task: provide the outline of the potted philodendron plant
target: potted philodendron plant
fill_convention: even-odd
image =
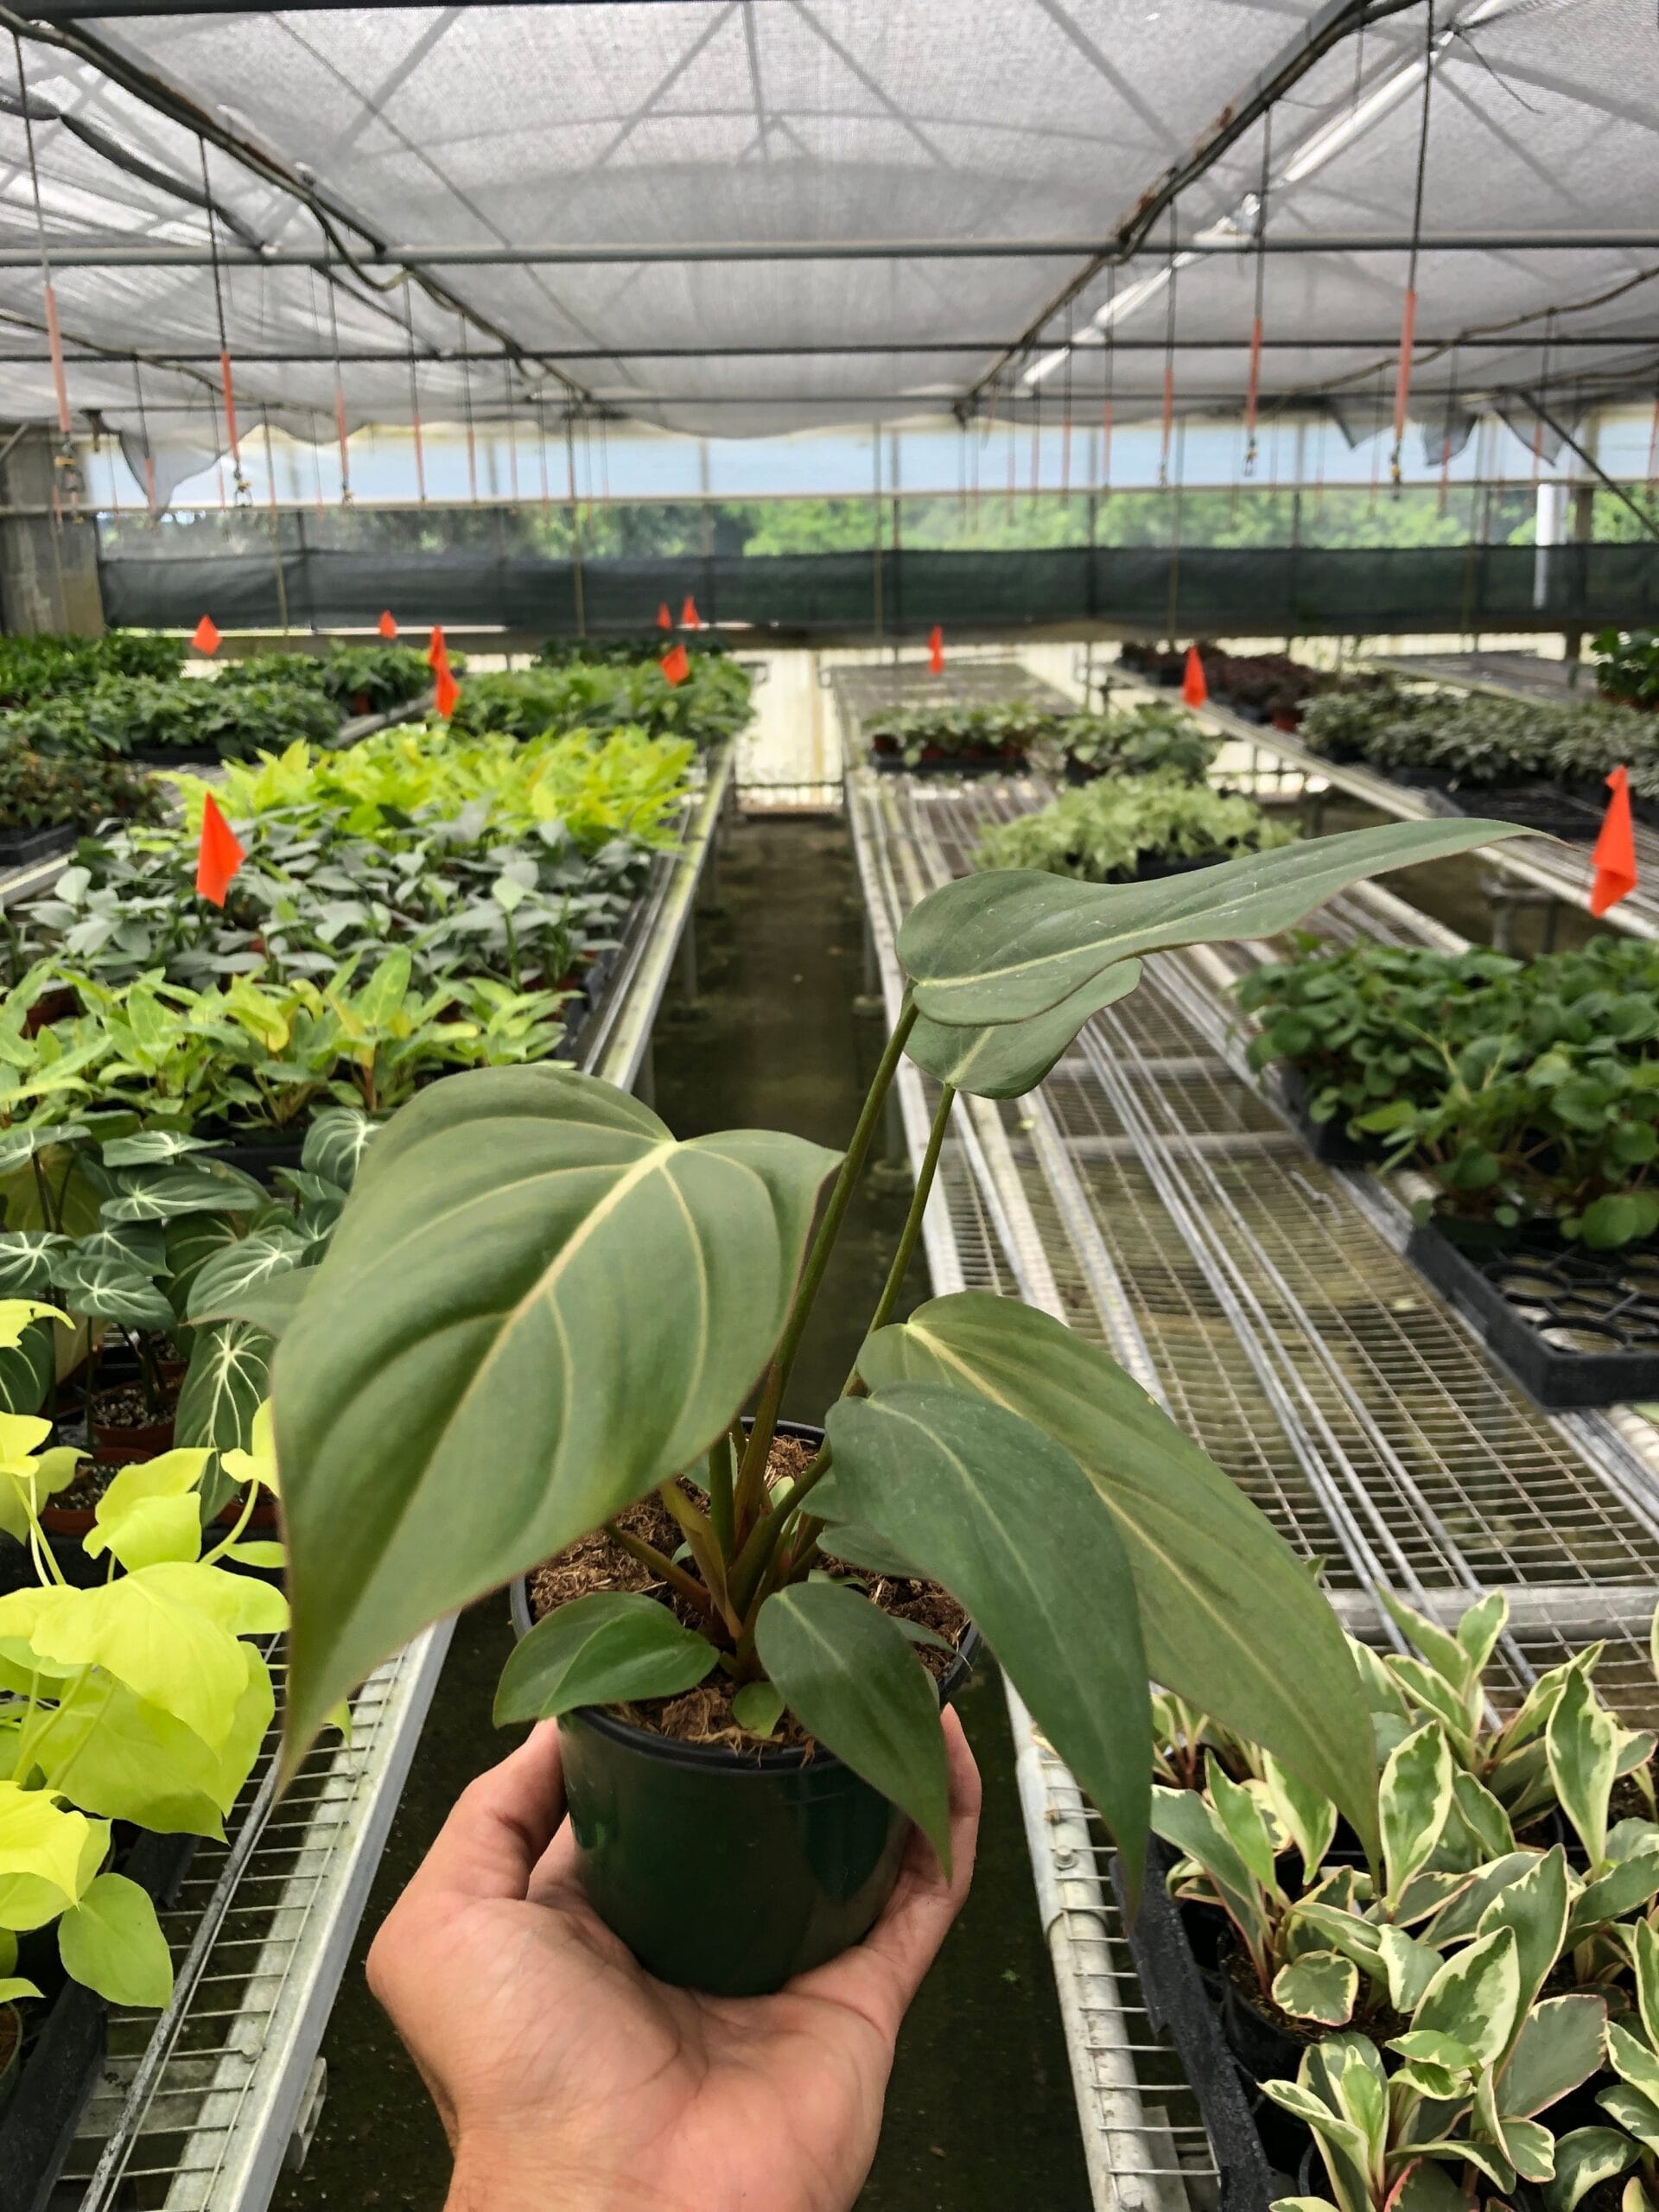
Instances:
[[[1336,1617],[1270,1523],[1100,1348],[1015,1300],[971,1293],[933,1300],[901,1325],[892,1320],[957,1091],[1012,1098],[1039,1082],[1090,1015],[1135,987],[1145,952],[1286,929],[1337,889],[1392,867],[1463,851],[1509,834],[1504,824],[1433,822],[1312,841],[1169,882],[1105,888],[1024,870],[972,877],[936,891],[906,918],[898,948],[912,983],[843,1159],[790,1135],[750,1130],[678,1141],[652,1110],[606,1083],[551,1066],[459,1075],[406,1105],[374,1140],[323,1261],[226,1306],[281,1336],[272,1387],[293,1605],[285,1755],[289,1772],[340,1695],[422,1626],[553,1558],[587,1570],[587,1588],[525,1635],[503,1676],[500,1718],[560,1718],[571,1820],[590,1898],[654,1971],[725,1993],[765,1989],[856,1939],[880,1910],[911,1819],[946,1853],[946,1760],[936,1686],[890,1607],[892,1592],[943,1587],[933,1620],[973,1621],[1108,1823],[1134,1882],[1143,1862],[1151,1796],[1150,1677],[1242,1732],[1339,1806],[1377,1857],[1376,1777],[1366,1695]],[[778,1414],[836,1236],[904,1053],[943,1086],[918,1188],[853,1376],[818,1431],[779,1439]],[[709,1726],[673,1732],[690,1690]]]

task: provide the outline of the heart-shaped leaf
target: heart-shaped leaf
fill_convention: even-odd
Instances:
[[[779,1591],[766,1599],[757,1618],[756,1648],[761,1662],[802,1726],[874,1788],[909,1814],[928,1837],[948,1874],[951,1864],[948,1767],[936,1686],[895,1624],[868,1599],[833,1582],[806,1583]]]
[[[913,982],[920,1014],[936,1022],[975,1026],[1023,1020],[1057,1007],[1116,963],[1160,948],[1273,935],[1294,925],[1338,890],[1400,866],[1440,859],[1527,833],[1514,824],[1483,818],[1395,823],[1308,840],[1173,878],[1122,886],[1096,886],[1035,870],[995,871],[953,880],[925,897],[906,918],[898,939],[899,957]]]
[[[1114,1516],[1135,1584],[1153,1677],[1274,1755],[1346,1814],[1373,1851],[1376,1842],[1376,1767],[1363,1688],[1341,1624],[1300,1562],[1255,1506],[1108,1354],[1051,1317],[1011,1300],[972,1291],[935,1300],[866,1341],[858,1371],[874,1390],[900,1381],[934,1382],[976,1391],[1043,1430],[1084,1469]]]
[[[702,1681],[716,1662],[716,1649],[704,1637],[681,1624],[665,1605],[639,1594],[601,1591],[578,1598],[549,1613],[518,1642],[502,1670],[493,1715],[497,1725],[550,1719],[580,1707],[677,1694]]]
[[[300,1265],[307,1252],[303,1242],[291,1231],[274,1225],[222,1248],[203,1264],[194,1278],[188,1303],[189,1319],[226,1312],[227,1300],[284,1275]]]
[[[1104,1816],[1135,1884],[1143,1866],[1150,1804],[1151,1720],[1147,1673],[1133,1580],[1114,1520],[1075,1459],[1031,1424],[967,1391],[903,1382],[865,1399],[843,1398],[830,1409],[826,1427],[834,1469],[814,1498],[826,1514],[867,1522],[950,1591],[973,1617],[1050,1740]]]
[[[269,1391],[270,1364],[275,1351],[274,1341],[251,1324],[226,1320],[198,1330],[175,1415],[175,1443],[222,1452],[249,1449],[254,1416]]]
[[[301,1166],[307,1172],[349,1190],[365,1151],[381,1127],[359,1109],[335,1108],[315,1114],[306,1133]]]
[[[272,1382],[294,1600],[287,1758],[296,1759],[338,1699],[417,1629],[531,1567],[697,1458],[730,1421],[777,1344],[832,1154],[786,1135],[745,1131],[679,1142],[650,1109],[607,1084],[566,1070],[480,1070],[433,1085],[393,1118],[368,1151],[331,1246],[279,1347]]]

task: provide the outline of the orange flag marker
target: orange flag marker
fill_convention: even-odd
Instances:
[[[677,686],[689,677],[690,665],[690,658],[683,645],[677,642],[662,658],[659,664],[666,680],[671,687]]]
[[[460,696],[461,688],[448,666],[447,654],[436,672],[435,706],[440,718],[448,719],[452,714]]]
[[[195,889],[200,896],[223,908],[229,886],[245,857],[245,851],[212,795],[204,795]]]
[[[220,634],[209,615],[204,613],[193,632],[192,645],[196,652],[205,656],[211,656],[216,652],[221,641]]]
[[[448,665],[447,648],[442,626],[435,625],[432,629],[426,657],[427,664],[435,671]]]
[[[942,626],[935,625],[929,632],[929,671],[935,675],[943,673],[945,666]]]
[[[1637,887],[1637,875],[1627,769],[1620,765],[1605,779],[1612,793],[1592,855],[1594,874],[1590,902],[1591,913],[1599,918]]]
[[[680,626],[696,631],[702,626],[693,596],[688,593],[684,600],[680,618]]]
[[[380,636],[389,641],[395,639],[398,633],[398,626],[389,610],[382,613],[377,626]]]
[[[1209,696],[1202,661],[1197,645],[1190,645],[1186,656],[1182,688],[1182,697],[1185,705],[1194,709],[1207,704]]]
[[[671,630],[673,624],[669,609],[665,602],[660,602],[656,619],[658,627],[664,632]]]

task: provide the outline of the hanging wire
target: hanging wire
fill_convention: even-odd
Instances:
[[[328,273],[325,257],[325,287],[327,297],[334,371],[334,412],[340,463],[342,506],[349,506],[354,503],[351,481],[342,368],[340,359],[336,304],[337,288]]]
[[[224,281],[220,265],[216,219],[209,175],[206,137],[199,138],[199,151],[207,226],[212,282],[219,339],[225,428],[232,464],[232,478],[236,501],[238,505],[251,504],[251,490],[241,465],[232,365],[228,347],[224,296]]]
[[[1031,387],[1032,418],[1028,508],[1034,510],[1039,489],[1041,468],[1042,386],[1039,383]]]
[[[1066,314],[1065,348],[1063,366],[1062,404],[1063,410],[1060,474],[1060,486],[1063,505],[1069,507],[1072,424],[1071,415],[1073,347],[1073,306],[1068,302]]]
[[[1379,496],[1382,451],[1385,429],[1385,404],[1383,385],[1379,381],[1375,392],[1375,409],[1372,437],[1372,454],[1370,493],[1368,512],[1375,514]]]
[[[1540,404],[1534,409],[1533,452],[1531,477],[1533,488],[1536,493],[1541,477],[1544,432],[1543,405],[1548,403],[1551,357],[1554,325],[1554,312],[1552,308],[1547,317],[1541,353],[1537,395]]]
[[[478,502],[478,492],[475,439],[469,357],[466,320],[463,316],[459,318],[461,359],[470,501],[475,506]]]
[[[136,401],[143,457],[144,488],[147,508],[152,522],[159,522],[159,511],[154,454],[149,435],[139,363],[136,354],[132,364]]]
[[[1401,458],[1409,394],[1417,301],[1416,286],[1420,252],[1435,56],[1435,0],[1427,0],[1424,81],[1420,137],[1415,171],[1413,218],[1407,286],[1403,302],[1399,362],[1397,372],[1390,469],[1391,481],[1397,489],[1401,484]]]
[[[413,448],[419,502],[424,505],[427,496],[417,377],[416,350],[412,312],[413,284],[408,283],[404,291],[405,319],[409,346],[409,372]]]
[[[538,389],[536,397],[536,404],[542,509],[545,516],[550,506],[550,490],[544,401]]]
[[[1659,488],[1659,385],[1656,385],[1647,468],[1647,492],[1650,499]]]
[[[1450,390],[1447,396],[1443,422],[1437,512],[1443,517],[1448,512],[1450,471],[1452,453],[1452,411],[1457,404],[1458,375],[1458,353],[1455,346],[1452,352],[1450,365]]]
[[[1104,381],[1102,423],[1103,439],[1101,488],[1103,495],[1109,499],[1112,487],[1111,469],[1115,401],[1116,331],[1114,313],[1119,265],[1115,262],[1109,266],[1104,339],[1105,342]]]
[[[1174,353],[1176,334],[1176,293],[1177,289],[1176,242],[1178,232],[1178,199],[1172,200],[1170,211],[1171,221],[1166,287],[1166,340],[1163,384],[1163,409],[1159,480],[1160,488],[1168,487],[1169,467],[1174,411]]]
[[[515,417],[511,363],[504,363],[503,372],[504,391],[506,408],[506,433],[508,454],[510,496],[515,507],[518,499],[518,479]]]
[[[14,30],[12,38],[41,262],[45,316],[57,413],[59,444],[54,453],[52,501],[54,515],[60,511],[60,495],[67,499],[72,511],[78,512],[83,486],[73,440],[73,422],[67,397],[66,368],[48,250],[22,48],[18,34]]]
[[[1245,475],[1253,474],[1257,452],[1256,430],[1262,347],[1267,227],[1270,174],[1272,111],[1270,107],[1264,117],[1262,156],[1256,215],[1257,249],[1255,257],[1254,308],[1247,386],[1244,424],[1246,441],[1243,467]]]
[[[1016,457],[1015,448],[1016,432],[1013,385],[1011,377],[1007,394],[1007,510],[1009,521],[1014,518],[1016,493]]]

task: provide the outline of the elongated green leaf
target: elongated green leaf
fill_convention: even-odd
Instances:
[[[1546,1738],[1550,1771],[1562,1808],[1583,1844],[1594,1872],[1600,1872],[1605,1856],[1608,1804],[1618,1767],[1618,1726],[1598,1700],[1586,1667],[1576,1663],[1568,1675],[1549,1719]]]
[[[1409,2018],[1441,1963],[1440,1954],[1399,1927],[1385,1926],[1379,1935],[1379,1951],[1386,1974],[1391,2005],[1398,2012]]]
[[[1141,963],[1126,960],[1090,981],[1053,1008],[1022,1021],[971,1029],[918,1018],[906,1045],[909,1057],[931,1074],[960,1091],[990,1098],[1021,1097],[1041,1083],[1090,1017],[1133,990],[1141,981]]]
[[[1211,1805],[1197,1790],[1154,1788],[1152,1793],[1151,1823],[1154,1833],[1193,1860],[1203,1871],[1256,1959],[1265,1961],[1271,1929],[1265,1897]]]
[[[114,2004],[154,2009],[166,2005],[173,1991],[171,1955],[149,1893],[123,1875],[107,1872],[95,1877],[74,1907],[64,1914],[58,1925],[59,1946],[66,1972]]]
[[[1549,2107],[1591,2077],[1602,2064],[1607,2009],[1602,1998],[1586,1992],[1546,1999],[1523,2018],[1510,2056],[1500,2072],[1497,2085],[1497,2109],[1503,2117],[1526,2119]]]
[[[172,1167],[118,1170],[112,1178],[114,1191],[101,1208],[101,1217],[108,1224],[166,1222],[191,1213],[250,1212],[264,1203],[264,1194],[257,1182],[220,1163],[194,1160]]]
[[[105,1142],[99,1149],[103,1163],[110,1169],[151,1166],[176,1161],[190,1154],[211,1150],[211,1140],[174,1130],[146,1129]]]
[[[757,1617],[756,1650],[768,1674],[804,1727],[875,1789],[910,1815],[927,1836],[948,1875],[951,1866],[948,1766],[936,1686],[894,1624],[869,1601],[842,1586],[825,1582],[796,1585],[769,1596]]]
[[[1452,1769],[1449,1748],[1440,1728],[1431,1721],[1397,1745],[1384,1766],[1379,1800],[1389,1901],[1397,1904],[1412,1877],[1428,1862],[1452,1803]]]
[[[1124,886],[1095,886],[1038,871],[1014,870],[976,874],[946,884],[913,907],[899,932],[898,957],[915,983],[915,1001],[922,1016],[946,1024],[977,1026],[1026,1020],[1055,1007],[1117,962],[1163,947],[1269,936],[1288,928],[1344,887],[1395,868],[1446,857],[1526,832],[1510,823],[1473,817],[1455,822],[1401,823],[1308,840],[1172,879]]]
[[[1594,1929],[1638,1910],[1659,1891],[1659,1849],[1652,1849],[1620,1862],[1605,1876],[1586,1885],[1572,1903],[1566,1940],[1570,1946]]]
[[[1217,1815],[1243,1861],[1264,1891],[1276,1886],[1273,1844],[1257,1801],[1247,1789],[1232,1782],[1218,1761],[1211,1759],[1208,1772],[1209,1792]]]
[[[1557,1844],[1517,1881],[1505,1885],[1487,1906],[1478,1925],[1482,1936],[1507,1926],[1516,1933],[1520,2016],[1529,2011],[1560,1954],[1567,1919],[1567,1876],[1564,1850]]]
[[[519,1641],[505,1663],[496,1694],[493,1717],[497,1725],[550,1719],[583,1706],[611,1704],[678,1694],[699,1683],[715,1664],[716,1650],[704,1637],[681,1624],[665,1605],[642,1595],[598,1591],[566,1604],[543,1618]]]
[[[1636,1979],[1638,2012],[1649,2045],[1659,2051],[1659,1935],[1647,1920],[1637,1923],[1632,1931],[1630,1948]]]
[[[1270,1751],[1264,1751],[1262,1762],[1263,1778],[1274,1814],[1300,1853],[1309,1879],[1321,1865],[1333,1839],[1337,1822],[1337,1808],[1330,1799],[1289,1771]],[[1130,1548],[1132,1569],[1135,1552]]]
[[[247,1323],[221,1322],[198,1329],[175,1414],[175,1439],[178,1445],[207,1447],[217,1452],[249,1449],[254,1415],[268,1394],[270,1362],[275,1350],[273,1340]]]
[[[1637,2145],[1617,2130],[1591,2126],[1571,2132],[1557,2139],[1554,2178],[1545,2187],[1544,2198],[1550,2212],[1573,2212],[1584,2196],[1599,2183],[1623,2171],[1638,2154]]]
[[[859,1357],[860,1375],[874,1391],[899,1382],[938,1382],[975,1392],[1038,1427],[1082,1466],[1113,1516],[1134,1579],[1154,1678],[1238,1733],[1263,1745],[1306,1783],[1341,1807],[1370,1850],[1376,1850],[1376,1768],[1365,1698],[1348,1639],[1303,1566],[1255,1507],[1109,1355],[1044,1313],[1012,1300],[972,1291],[934,1300],[868,1340]]]
[[[1112,1517],[1075,1460],[1037,1428],[979,1396],[930,1384],[898,1383],[866,1399],[843,1398],[830,1409],[825,1430],[835,1459],[825,1509],[871,1524],[951,1591],[974,1618],[1056,1750],[1106,1819],[1134,1885],[1144,1861],[1150,1789],[1151,1701],[1134,1586]]]
[[[286,1758],[294,1762],[340,1697],[417,1629],[538,1562],[700,1456],[732,1419],[778,1340],[831,1154],[782,1134],[743,1131],[680,1143],[652,1111],[614,1087],[567,1071],[499,1068],[459,1075],[422,1093],[373,1140],[330,1248],[279,1346],[272,1378],[294,1606]]]

